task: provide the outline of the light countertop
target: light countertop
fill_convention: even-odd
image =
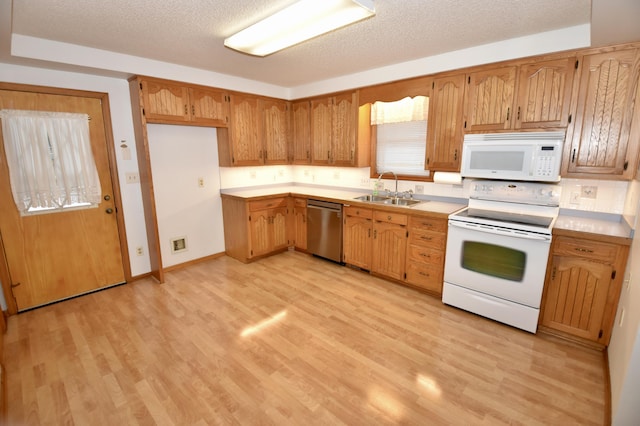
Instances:
[[[629,245],[633,237],[633,231],[623,216],[619,215],[567,211],[567,212],[561,210],[553,229],[553,235],[564,235],[576,237],[587,237],[596,238],[600,240]]]
[[[300,185],[285,185],[280,186],[263,187],[247,189],[238,189],[220,190],[223,195],[246,199],[277,196],[280,195],[285,196],[292,195],[337,202],[348,205],[362,205],[375,206],[375,208],[400,210],[407,213],[414,213],[428,215],[447,216],[467,206],[464,202],[452,202],[432,200],[420,200],[424,202],[411,206],[393,206],[354,200],[355,197],[371,193],[371,191],[362,191]]]

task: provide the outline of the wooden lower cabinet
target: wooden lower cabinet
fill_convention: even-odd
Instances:
[[[373,211],[373,239],[371,272],[398,280],[403,280],[405,272],[405,262],[407,246],[407,227],[408,219],[407,215],[384,211]]]
[[[408,247],[406,259],[406,274],[405,281],[409,284],[419,287],[437,295],[442,295],[443,276],[447,230],[447,219],[441,219],[412,216],[409,220],[409,230]]]
[[[545,331],[599,347],[606,347],[610,339],[618,303],[628,252],[628,246],[588,239],[559,236],[554,239],[552,247],[542,303],[540,319],[540,330]]]
[[[372,250],[372,239],[373,233],[372,226],[373,210],[365,208],[349,206],[345,206],[343,212],[344,217],[343,230],[343,261],[348,264],[367,270],[371,270]]]
[[[225,250],[226,254],[243,262],[248,262],[255,258],[286,250],[290,244],[290,222],[288,205],[290,197],[275,197],[249,201],[222,194],[222,200],[225,242]]]
[[[295,197],[293,200],[293,240],[295,248],[305,251],[307,248],[307,206],[306,208],[307,199]]]

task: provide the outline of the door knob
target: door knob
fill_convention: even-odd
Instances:
[[[113,213],[113,209],[112,208],[108,208],[104,211],[108,214],[112,214]]]

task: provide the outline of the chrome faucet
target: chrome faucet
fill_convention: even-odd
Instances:
[[[394,196],[397,197],[398,195],[398,179],[396,173],[392,171],[383,171],[379,176],[377,182],[377,186],[379,189],[380,185],[380,181],[383,175],[390,173],[393,174],[393,175],[395,179],[395,191]]]

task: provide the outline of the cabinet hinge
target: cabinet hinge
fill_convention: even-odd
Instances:
[[[432,90],[435,89],[435,83],[433,80],[432,85]]]
[[[568,123],[571,123],[572,121],[572,114],[570,114],[568,118]]]
[[[470,76],[468,76],[468,84],[470,84]]]
[[[628,168],[628,163],[629,165],[628,161],[625,161],[623,168],[625,172]]]
[[[578,69],[579,64],[579,60],[576,60],[575,65],[575,69]]]
[[[598,339],[602,338],[603,334],[603,330],[601,328],[600,332],[599,330]]]
[[[616,270],[612,271],[611,278],[612,280],[615,279],[616,275],[616,271],[614,271]]]

